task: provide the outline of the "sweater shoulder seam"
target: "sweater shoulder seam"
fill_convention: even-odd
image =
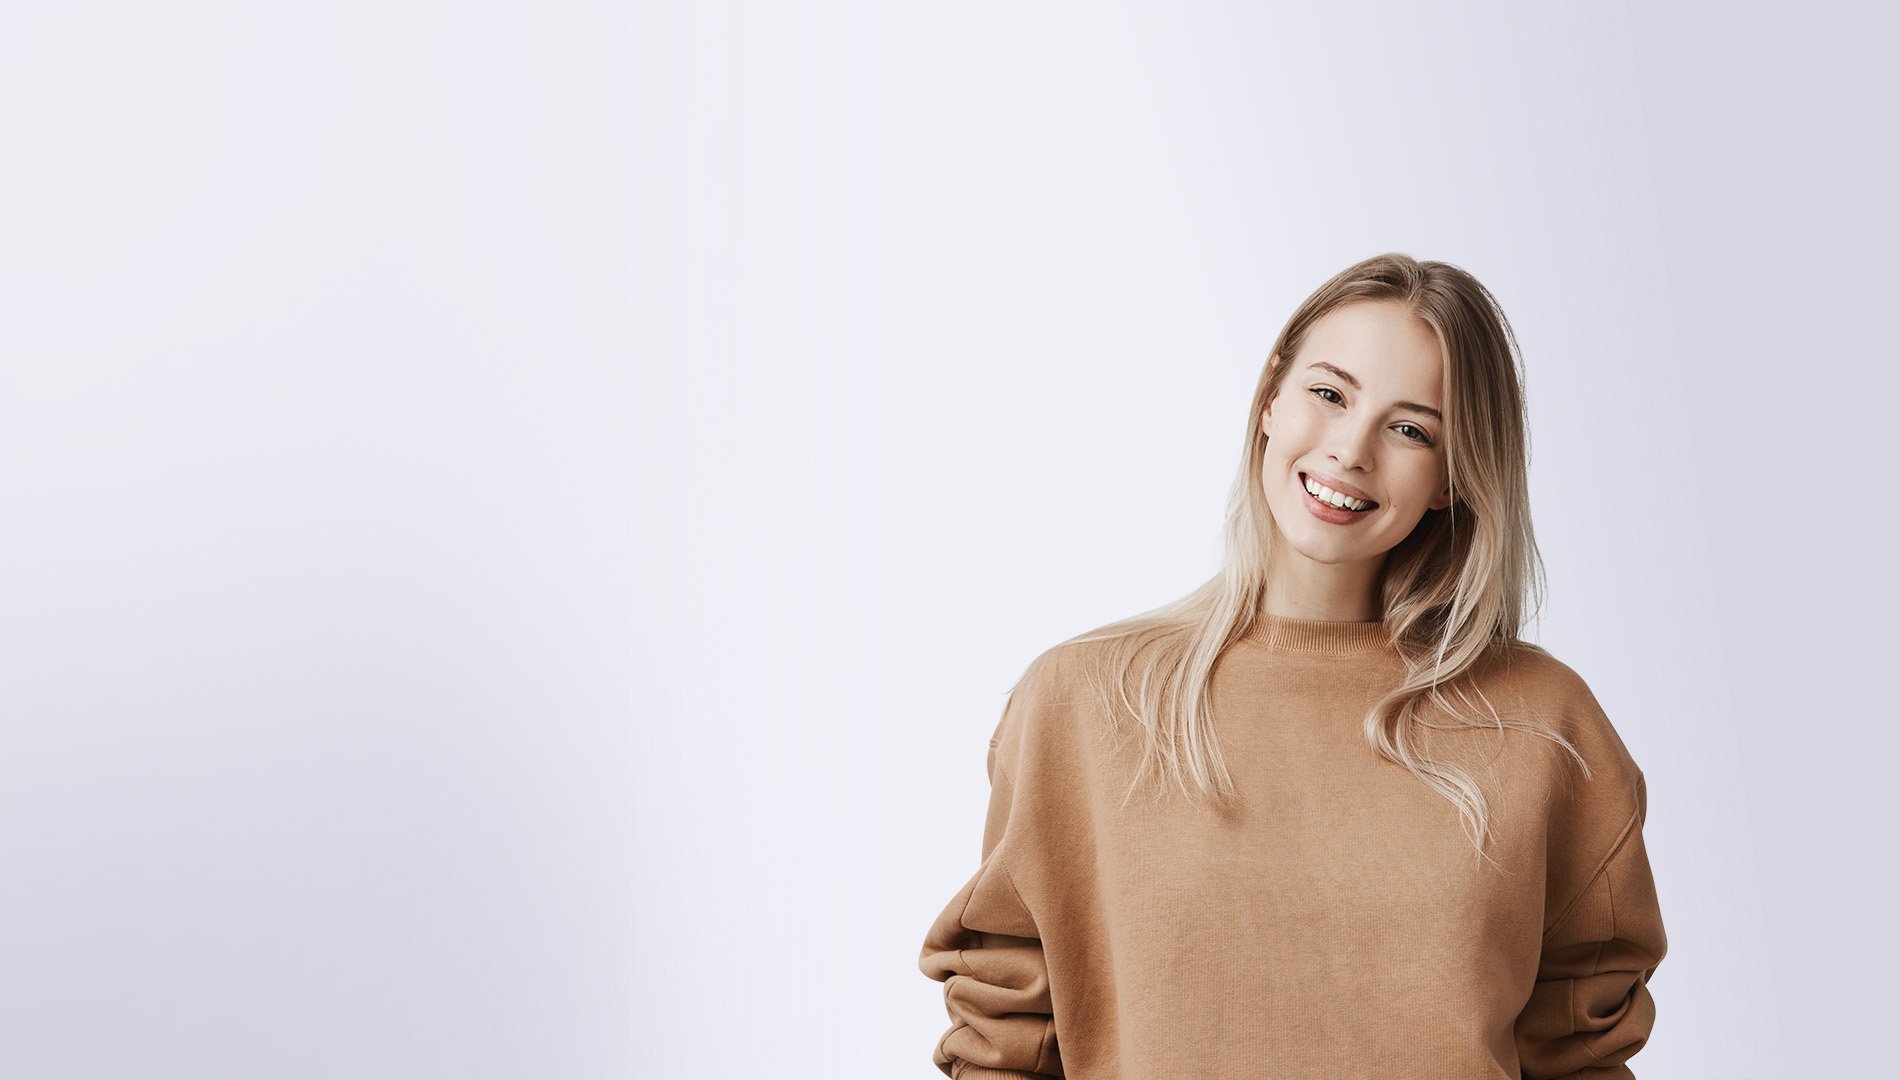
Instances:
[[[1546,941],[1574,912],[1578,906],[1591,891],[1632,838],[1638,834],[1643,813],[1643,795],[1641,790],[1644,780],[1639,774],[1637,788],[1637,800],[1611,848],[1599,861],[1584,884],[1544,929],[1543,937]]]

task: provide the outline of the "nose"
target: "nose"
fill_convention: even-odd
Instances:
[[[1329,456],[1342,472],[1354,470],[1363,471],[1370,464],[1372,455],[1372,439],[1377,436],[1376,421],[1363,424],[1343,423],[1336,425],[1333,434],[1332,446]]]

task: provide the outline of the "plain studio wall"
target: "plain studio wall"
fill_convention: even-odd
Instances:
[[[1534,636],[1588,679],[1649,778],[1648,843],[1670,937],[1653,1040],[1634,1061],[1644,1080],[1859,1075],[1884,1059],[1893,708],[1880,681],[1894,643],[1885,505],[1894,421],[1888,27],[1849,7],[1173,4],[42,5],[1,18],[0,475],[0,1075],[38,1078],[936,1076],[928,1056],[949,1021],[915,958],[929,922],[978,865],[986,741],[1008,688],[1033,655],[1066,636],[1182,595],[1215,569],[1222,507],[1264,351],[1295,304],[1334,271],[1381,250],[1458,262],[1496,290],[1524,345],[1533,435],[1532,500],[1551,596]]]

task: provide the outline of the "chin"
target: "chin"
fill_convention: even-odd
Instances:
[[[1340,566],[1362,562],[1369,556],[1356,552],[1328,551],[1316,551],[1308,547],[1293,545],[1308,561],[1319,565]]]

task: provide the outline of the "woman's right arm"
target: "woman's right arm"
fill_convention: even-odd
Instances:
[[[953,1023],[933,1052],[933,1062],[953,1080],[1013,1080],[1064,1075],[1057,1046],[1048,972],[1036,923],[1010,878],[1008,861],[1016,831],[1011,830],[1012,810],[1019,805],[1008,765],[1008,745],[999,746],[1011,713],[1009,704],[990,746],[987,766],[991,785],[980,869],[941,912],[928,932],[918,962],[928,977],[945,983],[946,1008]]]

